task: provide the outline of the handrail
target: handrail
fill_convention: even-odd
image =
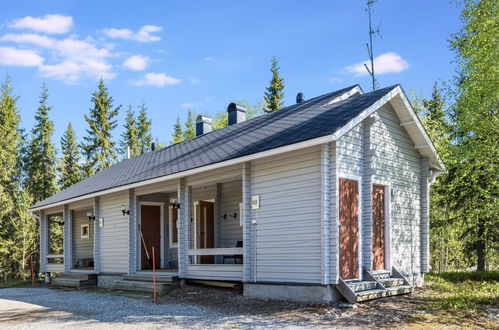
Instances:
[[[64,258],[64,254],[47,254],[46,257],[47,259],[52,258]]]
[[[187,255],[192,256],[200,256],[221,255],[242,255],[243,253],[243,248],[207,248],[203,249],[191,249],[187,250]]]

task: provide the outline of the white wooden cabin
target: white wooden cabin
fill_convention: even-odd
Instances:
[[[250,120],[245,120],[245,108],[234,104],[229,105],[229,127],[211,132],[210,118],[198,116],[196,138],[123,161],[33,206],[30,210],[39,214],[41,271],[45,273],[60,273],[71,278],[72,274],[91,274],[99,286],[124,287],[127,282],[147,281],[152,267],[152,246],[158,274],[182,280],[241,281],[246,296],[321,302],[335,300],[342,296],[353,302],[412,291],[414,286],[423,284],[424,275],[429,269],[428,205],[429,187],[435,175],[446,170],[401,87],[397,85],[369,93],[363,93],[359,86],[353,86],[305,101]],[[55,256],[49,252],[50,226],[61,225],[50,219],[61,215],[64,222],[64,254]]]

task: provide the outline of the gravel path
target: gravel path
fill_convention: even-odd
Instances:
[[[288,328],[297,327],[311,327],[310,323],[306,321],[296,321],[290,322],[267,316],[230,315],[205,306],[195,306],[188,304],[176,304],[172,303],[152,304],[147,297],[139,295],[135,298],[104,293],[77,291],[66,291],[43,288],[0,289],[0,328],[31,329],[78,328],[97,328],[143,329],[167,327],[171,329],[182,328],[250,328],[284,327]]]

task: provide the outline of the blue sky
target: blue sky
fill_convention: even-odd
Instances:
[[[179,115],[183,120],[189,107],[196,113],[209,114],[225,109],[230,100],[243,99],[253,102],[261,99],[270,79],[270,58],[277,55],[285,82],[285,104],[292,105],[297,92],[302,92],[308,98],[357,83],[366,91],[370,90],[370,80],[359,64],[367,59],[367,16],[364,0],[348,1],[142,1],[19,1],[4,4],[0,13],[0,75],[11,74],[15,94],[20,96],[19,103],[24,128],[31,129],[42,82],[48,83],[50,95],[49,104],[55,107],[51,114],[56,127],[54,141],[57,145],[68,122],[73,122],[79,138],[83,137],[86,126],[83,116],[91,106],[90,99],[100,76],[104,77],[116,104],[138,105],[143,99],[149,106],[153,135],[163,142],[169,141],[173,123]],[[379,82],[382,87],[400,82],[406,91],[417,89],[422,96],[428,96],[436,80],[448,80],[454,72],[453,55],[448,46],[449,35],[459,29],[460,6],[451,0],[435,1],[428,0],[414,1],[381,0],[376,4],[373,22],[381,22],[382,38],[376,38],[374,46]],[[119,138],[124,115],[124,107],[114,137]]]

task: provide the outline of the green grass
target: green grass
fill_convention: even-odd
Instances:
[[[433,273],[427,274],[425,280],[429,290],[429,297],[432,301],[430,307],[441,310],[457,311],[468,312],[472,313],[477,311],[481,311],[491,305],[499,307],[499,271],[488,271],[484,272],[455,272]]]
[[[31,279],[24,280],[20,279],[15,279],[17,280],[9,280],[4,282],[0,282],[0,289],[3,288],[18,288],[31,287]],[[44,282],[43,279],[37,279],[35,284],[39,284]]]

